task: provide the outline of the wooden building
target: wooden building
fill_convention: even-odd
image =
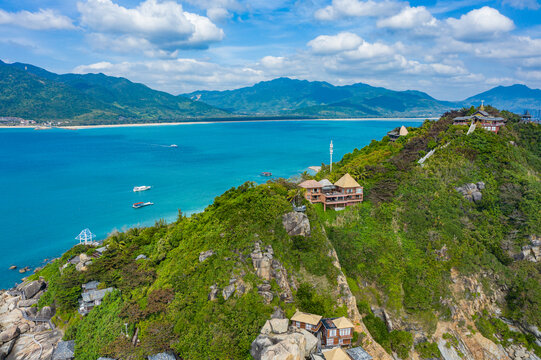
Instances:
[[[320,329],[321,325],[320,319],[321,321],[322,316],[297,311],[291,319],[291,325],[299,329],[304,329],[313,333],[316,333]]]
[[[344,317],[338,318],[326,318],[321,320],[321,324],[322,326],[320,330],[321,336],[321,343],[322,347],[329,347],[350,345],[353,337],[353,330],[354,326],[348,319]]]
[[[312,203],[323,203],[324,209],[325,210],[329,207],[336,209],[340,209],[363,201],[363,187],[356,182],[347,172],[346,174],[333,184],[328,180],[324,179],[320,181],[310,180],[302,182],[299,186],[306,189],[305,198]]]
[[[485,111],[483,105],[482,107],[473,114],[474,115],[469,116],[457,117],[453,119],[453,125],[463,125],[468,126],[474,124],[483,128],[486,130],[495,132],[496,134],[505,124],[505,119],[500,117],[494,117]]]

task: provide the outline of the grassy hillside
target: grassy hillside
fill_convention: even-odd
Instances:
[[[513,332],[500,320],[502,316],[519,324],[541,325],[541,264],[512,258],[531,234],[541,234],[541,150],[539,125],[514,123],[515,115],[503,112],[511,121],[497,134],[478,129],[467,137],[465,127],[451,125],[453,116],[465,114],[466,110],[445,114],[439,121],[428,121],[393,143],[386,137],[347,155],[333,167],[332,174],[325,165],[316,179],[327,178],[334,182],[347,171],[365,186],[365,203],[337,212],[306,204],[313,234],[308,237],[288,236],[282,224],[282,215],[292,210],[289,200],[298,193],[294,184],[281,180],[257,186],[249,182],[220,196],[202,213],[187,218],[181,215],[174,224],[157,223],[152,227],[113,234],[105,242],[110,248],[84,272],[77,272],[72,264],[60,273],[59,267],[75,254],[91,250],[78,246],[34,276],[44,276],[49,282],[49,289],[40,300],[39,306],[53,304],[57,307],[56,323],[66,330],[65,339],[76,339],[77,359],[94,359],[101,355],[119,358],[137,358],[171,348],[185,359],[217,358],[225,354],[232,359],[248,359],[250,345],[275,306],[281,306],[290,317],[295,308],[328,316],[345,314],[347,309],[337,306],[336,270],[328,253],[334,246],[369,332],[386,350],[406,359],[419,335],[424,341],[416,342],[415,350],[423,359],[440,357],[436,344],[430,341],[441,321],[450,321],[461,300],[476,301],[482,294],[465,290],[458,294],[454,290],[457,276],[478,278],[486,295],[495,289],[504,294],[499,304],[502,314],[481,310],[461,325],[507,347],[513,341],[541,354],[531,335]],[[263,281],[255,274],[250,255],[257,241],[273,247],[276,257],[287,271],[290,282],[294,284],[292,303],[286,302],[277,295],[268,305],[256,289]],[[82,283],[98,279],[104,287],[112,286],[120,290],[108,296],[103,304],[82,319],[75,311]],[[245,292],[224,300],[220,293],[217,301],[208,301],[210,287],[215,284],[222,290],[233,280],[245,284]],[[485,183],[480,202],[469,202],[455,187],[481,181]],[[393,318],[395,329],[389,333],[385,324],[373,311],[383,307]],[[139,329],[140,344],[134,348],[125,336],[124,323],[128,323],[129,339]],[[436,151],[423,168],[416,163],[419,158],[435,147]],[[211,249],[216,253],[203,262],[198,259],[200,253]],[[274,294],[279,294],[279,285],[273,280],[271,284]],[[150,259],[134,261],[138,254],[145,254]]]
[[[346,310],[335,305],[336,270],[329,255],[330,244],[325,236],[314,212],[310,209],[308,213],[312,226],[312,235],[308,238],[288,236],[282,224],[281,215],[292,210],[287,198],[292,185],[285,183],[271,183],[258,186],[248,183],[225,193],[202,213],[187,218],[182,216],[172,225],[158,223],[153,227],[133,230],[111,236],[106,242],[110,250],[93,263],[86,272],[77,272],[72,265],[60,273],[59,268],[72,256],[86,249],[78,246],[40,272],[51,283],[48,292],[40,301],[40,306],[55,303],[58,311],[55,321],[67,330],[65,338],[77,340],[76,359],[95,359],[101,354],[117,358],[127,356],[137,358],[172,348],[187,359],[218,358],[221,353],[233,359],[248,358],[250,346],[275,306],[281,306],[291,317],[295,306],[329,315],[344,315]],[[272,245],[275,255],[302,290],[295,297],[295,303],[286,304],[277,295],[268,306],[256,289],[263,281],[255,275],[250,256],[256,241],[260,241],[263,246]],[[99,280],[105,287],[112,286],[120,290],[108,297],[102,305],[82,320],[75,311],[82,284],[90,280]],[[221,290],[234,278],[243,282],[247,291],[242,296],[234,295],[226,301],[220,293],[217,301],[208,301],[209,288],[216,283]],[[125,322],[129,323],[130,337],[139,328],[140,347],[134,348],[121,332]],[[215,254],[203,262],[197,260],[201,251],[213,250]],[[137,254],[144,254],[150,259],[135,261]],[[272,280],[272,289],[277,293],[278,285]],[[320,284],[315,290],[311,284],[316,281]]]
[[[220,117],[228,114],[224,111],[216,109],[206,104],[154,90],[142,84],[134,83],[126,79],[107,76],[102,74],[74,74],[58,75],[28,64],[7,64],[0,62],[0,116],[12,116],[38,120],[68,120],[72,124],[87,124],[178,121],[203,117]]]
[[[465,136],[467,128],[449,125],[456,113],[449,113],[437,122],[425,122],[422,127],[393,143],[386,137],[380,141],[373,141],[368,147],[348,153],[328,174],[328,167],[317,176],[337,180],[344,172],[350,172],[363,184],[369,201],[340,213],[319,211],[330,239],[337,251],[346,274],[359,290],[356,294],[360,307],[370,320],[370,306],[385,307],[396,318],[420,324],[425,334],[433,334],[438,320],[451,319],[451,304],[458,303],[451,291],[451,268],[466,276],[481,276],[484,291],[490,293],[494,289],[505,289],[505,298],[500,305],[505,317],[516,322],[541,326],[541,264],[527,261],[515,261],[512,256],[520,251],[521,246],[528,245],[528,236],[541,233],[541,146],[541,131],[538,125],[510,123],[499,134],[477,129],[471,136]],[[457,192],[456,187],[481,181],[486,184],[481,202],[470,202]],[[415,162],[431,148],[439,148],[422,168]],[[471,300],[476,294],[462,294]],[[531,338],[527,346],[535,347]],[[489,319],[496,314],[485,314]]]

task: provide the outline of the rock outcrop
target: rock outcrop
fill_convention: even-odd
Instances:
[[[521,252],[515,256],[515,260],[524,260],[532,262],[541,262],[541,238],[535,235],[530,235],[530,244],[526,245],[521,248]]]
[[[251,254],[252,263],[257,276],[264,280],[263,284],[258,286],[259,294],[263,296],[268,303],[270,303],[274,296],[271,291],[271,287],[269,281],[275,279],[281,290],[279,295],[282,300],[286,302],[290,302],[293,300],[292,287],[293,283],[289,281],[288,275],[286,270],[278,260],[274,258],[274,252],[272,246],[268,245],[265,249],[265,253],[261,249],[261,244],[258,240],[254,246],[254,250]]]
[[[480,202],[482,199],[482,195],[481,190],[485,189],[485,183],[483,182],[479,182],[475,184],[473,183],[466,184],[460,187],[457,187],[456,190],[464,196],[467,200],[475,202]]]
[[[202,252],[200,253],[199,258],[199,262],[201,262],[205,261],[205,260],[215,254],[213,250],[207,250],[209,251]]]
[[[288,327],[289,321],[284,315],[282,309],[276,309],[270,320],[267,321],[263,327],[260,335],[256,338],[252,344],[250,353],[255,360],[302,360],[314,353],[317,346],[317,338],[306,330],[299,331]]]
[[[290,212],[283,215],[282,220],[284,226],[289,236],[310,236],[311,231],[310,227],[310,223],[308,218],[306,214],[299,212]]]

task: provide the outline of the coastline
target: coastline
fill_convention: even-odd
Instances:
[[[278,122],[301,121],[395,121],[399,120],[414,121],[435,120],[439,118],[435,117],[416,117],[412,118],[402,117],[395,117],[391,118],[334,118],[312,119],[279,119],[257,120],[244,120],[204,121],[174,122],[152,123],[140,123],[118,124],[96,125],[84,125],[62,126],[47,128],[36,126],[0,126],[0,129],[33,129],[44,130],[53,129],[78,130],[104,128],[138,127],[159,126],[170,126],[185,125],[206,124],[229,123],[243,123],[266,122]]]

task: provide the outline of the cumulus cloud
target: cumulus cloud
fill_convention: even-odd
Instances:
[[[81,16],[81,24],[94,32],[118,37],[129,36],[142,39],[162,50],[173,51],[177,49],[193,47],[206,47],[211,43],[221,41],[224,37],[224,32],[213,23],[209,18],[192,13],[184,11],[181,5],[173,1],[146,0],[134,8],[126,8],[114,3],[110,0],[88,0],[84,2],[79,2],[77,6]]]
[[[380,19],[377,23],[377,27],[384,27],[394,29],[413,29],[423,27],[435,27],[437,24],[437,20],[432,15],[424,6],[412,7],[407,6],[401,10],[398,14],[387,18]]]
[[[65,29],[75,29],[71,19],[51,9],[41,9],[36,12],[30,12],[25,10],[17,12],[8,12],[0,9],[0,25],[4,24],[18,26],[34,30]]]
[[[316,19],[327,21],[350,17],[358,17],[369,16],[373,17],[378,16],[383,16],[389,13],[398,11],[402,5],[402,3],[396,1],[390,0],[377,1],[371,0],[364,1],[360,0],[333,0],[331,5],[316,11],[314,15]]]
[[[336,53],[347,50],[353,50],[359,47],[363,41],[358,35],[348,32],[343,32],[333,36],[325,35],[319,36],[307,43],[315,54],[331,54]]]
[[[462,41],[471,42],[483,41],[497,36],[503,33],[507,33],[515,28],[513,21],[507,17],[503,15],[497,10],[490,7],[486,6],[479,9],[473,10],[463,15],[459,19],[453,18],[447,19],[447,23],[451,29],[454,37]]]
[[[541,6],[537,0],[503,0],[502,3],[504,5],[508,5],[515,8],[522,9],[538,10]]]
[[[212,21],[217,22],[222,21],[228,18],[232,17],[232,15],[226,8],[216,7],[212,7],[208,9],[207,8],[206,14],[207,12],[207,17]]]
[[[72,72],[79,73],[102,73],[112,76],[126,77],[133,81],[144,83],[153,88],[176,94],[189,92],[203,89],[215,89],[222,90],[246,86],[265,79],[262,71],[249,66],[230,67],[221,65],[215,63],[186,58],[165,60],[152,60],[136,62],[121,62],[117,63],[101,62],[76,67]]]

